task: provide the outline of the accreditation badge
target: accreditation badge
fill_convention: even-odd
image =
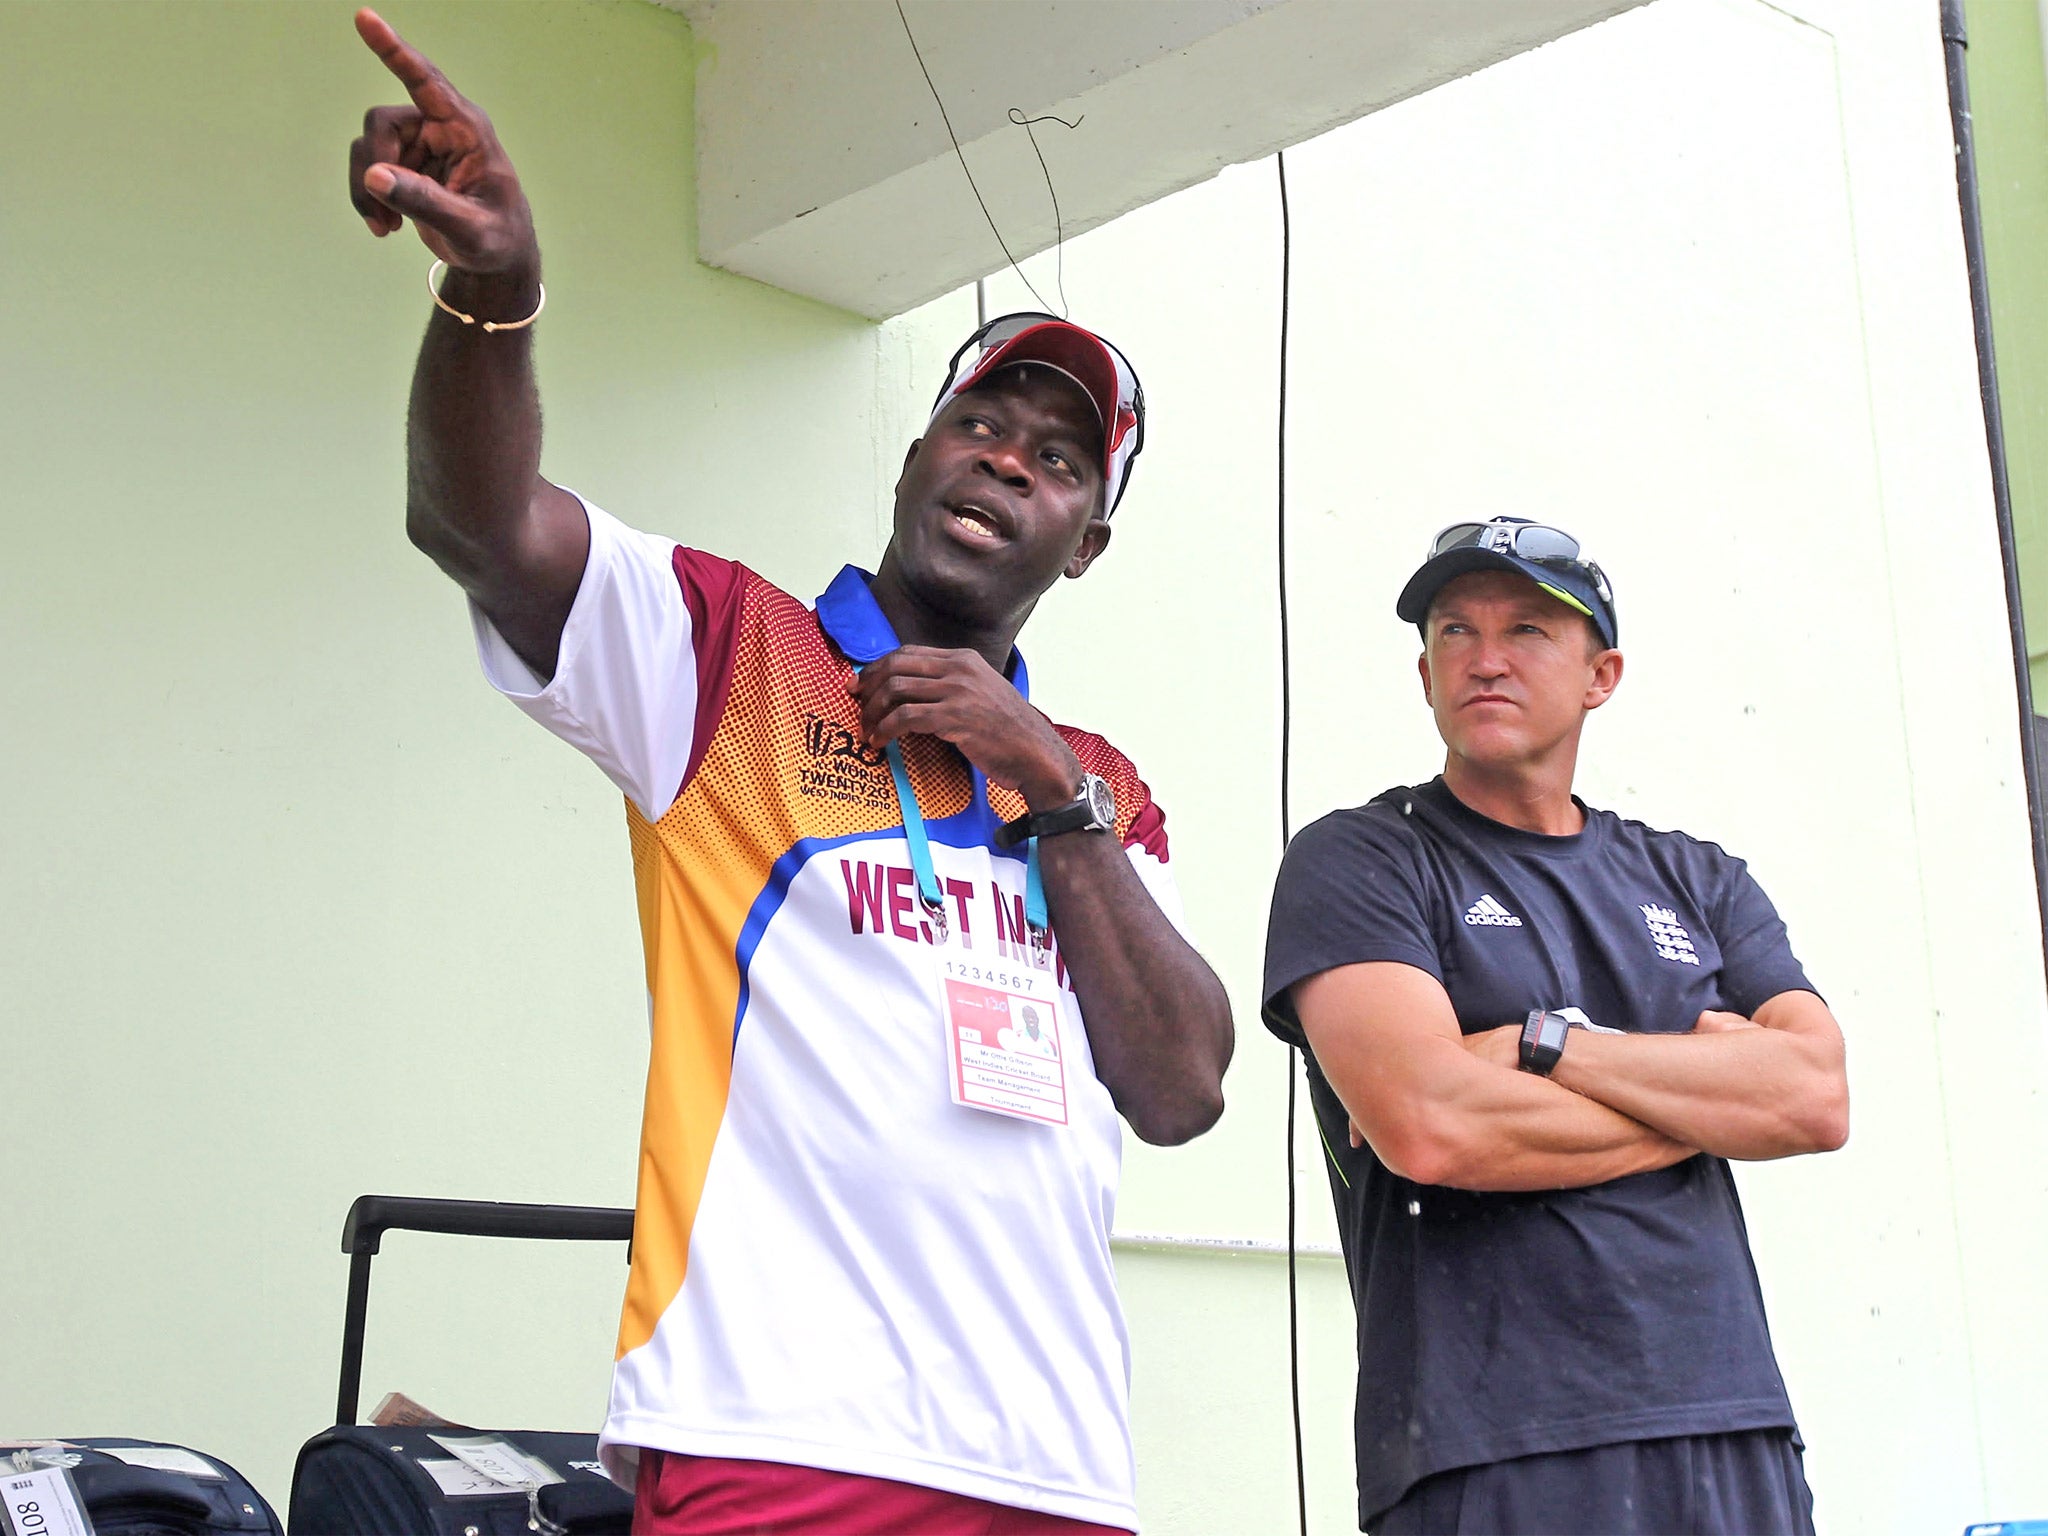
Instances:
[[[1052,971],[1013,962],[980,959],[953,942],[936,945],[940,1013],[946,1036],[952,1102],[964,1107],[1042,1124],[1065,1126],[1068,1122],[1067,1019],[1064,995]]]

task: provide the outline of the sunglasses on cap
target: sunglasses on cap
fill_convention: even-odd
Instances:
[[[1534,522],[1497,520],[1485,522],[1463,522],[1450,525],[1439,532],[1432,541],[1428,558],[1432,559],[1465,547],[1506,553],[1539,564],[1567,565],[1585,573],[1602,603],[1613,604],[1613,594],[1607,578],[1597,563],[1584,558],[1579,540],[1559,529]]]
[[[995,369],[1012,362],[1038,362],[1071,377],[1089,397],[1105,426],[1102,453],[1106,513],[1114,510],[1128,482],[1133,462],[1143,447],[1145,431],[1145,398],[1133,366],[1116,346],[1094,332],[1048,313],[1027,311],[1003,315],[984,323],[951,355],[946,380],[933,403],[933,416],[957,395],[977,385]]]

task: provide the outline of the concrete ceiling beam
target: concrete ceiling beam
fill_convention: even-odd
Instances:
[[[700,46],[696,95],[699,258],[709,264],[881,320],[1004,267],[1003,243],[1021,260],[1160,197],[1643,3],[1639,0],[904,0],[901,17],[894,0],[667,0],[689,18]],[[1037,149],[1010,115],[1063,118],[1034,125]],[[931,88],[935,86],[961,144],[957,157]],[[933,83],[928,85],[904,28],[906,20]],[[988,212],[985,216],[960,162],[963,156]]]

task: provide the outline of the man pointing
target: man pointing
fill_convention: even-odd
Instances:
[[[653,1020],[633,1257],[602,1450],[609,1470],[637,1487],[636,1532],[1057,1533],[1135,1529],[1125,1337],[1108,1252],[1122,1117],[1147,1141],[1183,1142],[1215,1122],[1233,1031],[1221,984],[1179,933],[1162,814],[1129,762],[1099,737],[1053,724],[1033,707],[1016,636],[1045,590],[1098,558],[1143,436],[1143,398],[1127,361],[1097,335],[1047,316],[1004,316],[964,344],[896,484],[893,536],[873,576],[850,565],[809,605],[739,565],[628,527],[544,478],[530,327],[544,304],[539,247],[520,183],[486,116],[372,12],[356,26],[412,99],[370,112],[350,157],[351,198],[375,235],[413,223],[445,270],[414,377],[408,435],[408,534],[468,593],[485,673],[520,708],[595,760],[625,795]],[[1029,1008],[1055,1049],[1040,1058],[1000,1043]]]

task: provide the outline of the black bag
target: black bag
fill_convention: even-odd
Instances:
[[[298,1455],[287,1518],[292,1536],[628,1536],[634,1498],[598,1470],[596,1434],[476,1430],[460,1427],[375,1427],[356,1424],[371,1262],[387,1229],[549,1240],[631,1240],[632,1210],[363,1196],[352,1205],[343,1232],[343,1250],[352,1256],[335,1427],[310,1439]],[[449,1445],[487,1440],[540,1464],[532,1478],[474,1475]]]
[[[459,1469],[461,1465],[435,1438],[476,1438],[476,1431],[457,1428],[337,1426],[313,1438],[301,1451],[293,1481],[289,1519],[293,1536],[524,1536],[553,1531],[582,1536],[630,1536],[633,1497],[597,1470],[595,1434],[493,1431],[489,1436],[537,1459],[565,1481],[524,1489],[508,1486],[496,1492],[449,1494],[429,1468]],[[488,1480],[472,1477],[465,1480],[480,1487]]]
[[[80,1501],[99,1536],[211,1536],[215,1533],[245,1533],[249,1536],[283,1536],[284,1531],[270,1505],[240,1473],[217,1457],[165,1442],[118,1437],[69,1438],[50,1448],[29,1453],[38,1466],[67,1466]],[[113,1453],[115,1448],[143,1453],[135,1459],[167,1461],[167,1466],[137,1465]],[[179,1468],[177,1463],[194,1457],[217,1475],[209,1476]],[[0,1470],[9,1465],[6,1455],[0,1453]]]

